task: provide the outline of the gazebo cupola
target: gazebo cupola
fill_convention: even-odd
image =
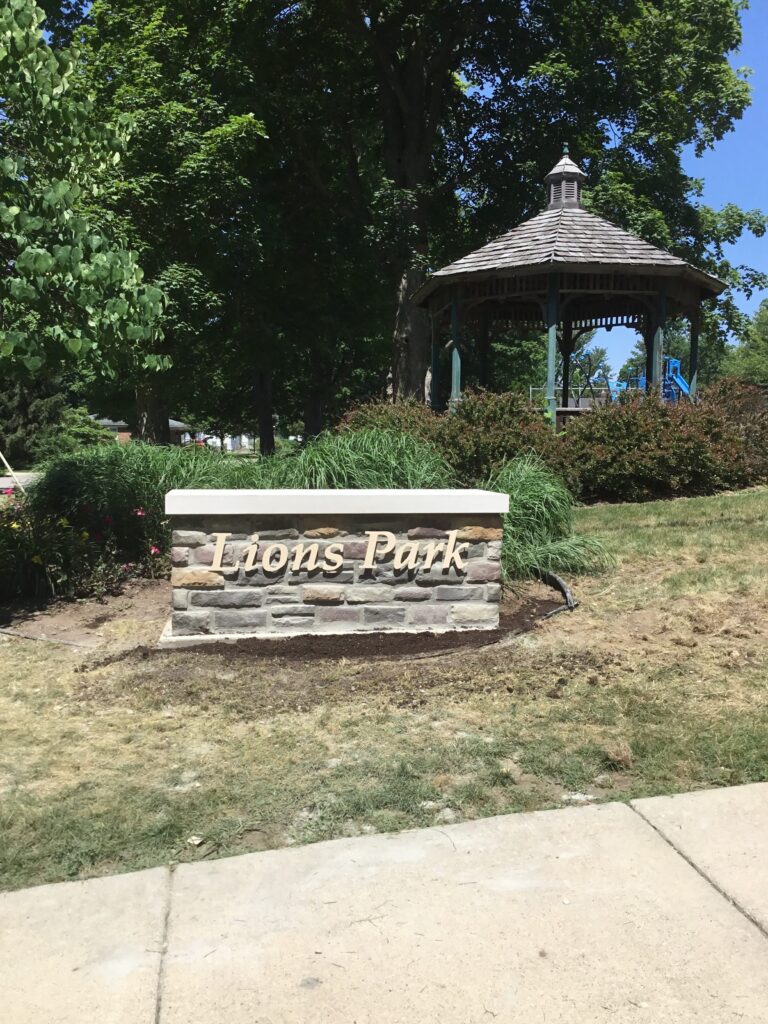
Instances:
[[[583,184],[587,177],[580,167],[569,158],[567,145],[565,145],[563,155],[560,160],[544,179],[549,187],[549,210],[563,208],[581,207],[581,196]]]
[[[490,325],[499,320],[535,331],[546,330],[548,342],[547,400],[554,424],[556,410],[555,379],[558,345],[563,358],[563,404],[568,405],[570,364],[576,336],[588,330],[628,325],[642,335],[647,350],[646,375],[650,386],[660,383],[664,324],[668,318],[686,317],[691,323],[690,379],[692,397],[696,390],[700,312],[702,303],[719,295],[726,285],[704,271],[587,211],[581,201],[586,174],[570,157],[566,146],[562,157],[546,177],[549,198],[546,209],[477,250],[436,271],[415,294],[415,301],[430,311],[433,327],[432,364],[432,405],[438,405],[440,333],[449,323],[451,358],[451,402],[461,395],[461,353],[471,328],[477,340],[482,384],[487,373]]]

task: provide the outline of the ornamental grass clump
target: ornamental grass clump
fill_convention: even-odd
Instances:
[[[505,492],[510,496],[510,507],[504,518],[504,533],[501,562],[507,579],[536,578],[547,572],[575,574],[602,572],[613,566],[613,559],[599,542],[591,538],[572,535],[574,500],[564,483],[535,455],[530,453],[504,464],[487,482],[488,489]]]

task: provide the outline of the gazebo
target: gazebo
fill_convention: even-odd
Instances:
[[[546,177],[550,202],[545,210],[500,237],[432,274],[415,295],[415,301],[430,312],[432,321],[432,406],[437,407],[439,374],[439,326],[449,318],[451,330],[451,403],[461,398],[462,329],[472,320],[477,340],[481,380],[487,376],[490,322],[497,319],[537,330],[546,329],[548,340],[546,397],[553,423],[556,415],[555,374],[558,344],[563,358],[563,405],[568,406],[571,359],[576,339],[585,331],[624,325],[641,332],[646,347],[646,378],[649,387],[661,382],[663,331],[667,318],[686,317],[690,323],[690,397],[696,394],[701,303],[720,294],[726,286],[721,281],[588,211],[582,206],[582,189],[586,174],[569,158],[567,145],[562,158]]]

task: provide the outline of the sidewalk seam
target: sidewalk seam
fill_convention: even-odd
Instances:
[[[630,808],[648,825],[659,835],[661,839],[722,897],[729,903],[761,933],[762,937],[768,940],[768,931],[762,923],[758,920],[732,896],[727,892],[690,857],[675,845],[671,838],[659,827],[638,809],[633,802],[629,802]]]
[[[165,901],[160,949],[160,957],[157,974],[157,982],[155,1002],[154,1024],[160,1024],[162,1012],[162,1002],[165,974],[165,967],[168,942],[169,921],[171,912],[173,884],[175,865],[170,865],[168,869],[168,877],[165,895]]]

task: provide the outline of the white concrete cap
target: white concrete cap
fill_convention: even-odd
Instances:
[[[406,514],[425,515],[503,514],[509,510],[509,495],[502,493],[470,489],[418,490],[383,490],[368,489],[330,490],[184,489],[167,492],[165,502],[165,513],[171,515],[306,515],[324,514],[377,516]]]

